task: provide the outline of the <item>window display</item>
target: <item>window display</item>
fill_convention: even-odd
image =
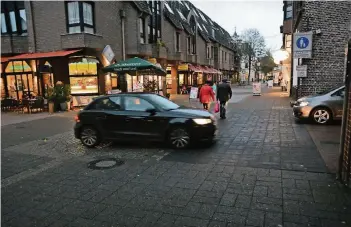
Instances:
[[[72,94],[91,94],[98,93],[98,77],[96,76],[92,76],[88,77],[70,77],[71,93]]]

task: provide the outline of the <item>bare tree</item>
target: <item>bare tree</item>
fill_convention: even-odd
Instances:
[[[250,81],[251,68],[252,60],[263,56],[265,52],[265,42],[264,38],[261,34],[258,29],[254,28],[250,28],[243,31],[240,37],[242,41],[242,45],[241,52],[243,59],[248,59],[249,71],[248,81],[249,79]],[[256,62],[254,69],[255,69],[255,73],[256,75],[258,69],[257,64],[258,61],[254,61]]]
[[[240,37],[241,37],[242,42],[244,43],[243,47],[242,52],[245,55],[250,55],[254,57],[258,57],[263,55],[265,52],[265,47],[266,47],[264,38],[261,34],[258,29],[254,28],[250,28],[243,31]]]

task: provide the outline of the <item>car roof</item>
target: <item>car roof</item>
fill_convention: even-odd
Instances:
[[[145,95],[160,95],[155,93],[149,92],[123,92],[121,93],[113,94],[103,95],[96,98],[95,100],[98,99],[109,97],[123,96],[134,95],[144,96]]]

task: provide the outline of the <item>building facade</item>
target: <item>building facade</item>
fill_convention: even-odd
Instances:
[[[297,80],[292,80],[292,72],[291,68],[292,62],[292,42],[293,20],[293,1],[284,1],[283,4],[283,24],[280,28],[280,32],[282,33],[282,44],[283,42],[282,49],[284,49],[288,54],[288,58],[280,62],[282,76],[287,83],[287,91],[290,96],[295,94],[296,89],[291,90],[292,86],[296,88],[297,84]]]
[[[235,50],[230,34],[188,1],[91,1],[87,2],[75,1],[59,2],[16,1],[8,2],[2,1],[1,11],[1,82],[2,98],[9,97],[21,99],[23,95],[33,93],[37,95],[45,96],[48,87],[53,86],[58,80],[66,84],[70,84],[73,95],[77,105],[86,103],[93,97],[119,87],[119,78],[117,74],[103,72],[102,68],[115,62],[133,57],[140,57],[159,64],[168,71],[166,79],[153,75],[141,75],[137,77],[127,76],[127,91],[134,91],[137,83],[152,79],[157,80],[159,85],[159,90],[167,89],[167,93],[173,94],[182,92],[181,88],[185,86],[201,85],[206,80],[218,80],[225,76],[229,76],[234,72]],[[113,51],[113,58],[109,60],[105,53],[107,49]]]
[[[312,54],[312,58],[308,59],[293,59],[293,84],[296,85],[297,93],[297,98],[315,93],[324,91],[343,84],[345,77],[345,51],[348,41],[351,36],[350,28],[351,14],[351,1],[328,2],[322,1],[294,1],[292,4],[293,13],[292,28],[293,33],[313,31]],[[307,65],[307,77],[303,78],[298,78],[295,69],[296,65]]]

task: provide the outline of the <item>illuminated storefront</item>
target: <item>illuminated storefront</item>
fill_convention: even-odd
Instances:
[[[33,75],[34,73],[32,69],[26,61],[12,61],[7,64],[5,71],[6,84],[5,91],[7,88],[7,95],[8,97],[21,100],[25,96],[38,96],[41,92],[37,89],[40,88],[39,82],[37,76]]]

